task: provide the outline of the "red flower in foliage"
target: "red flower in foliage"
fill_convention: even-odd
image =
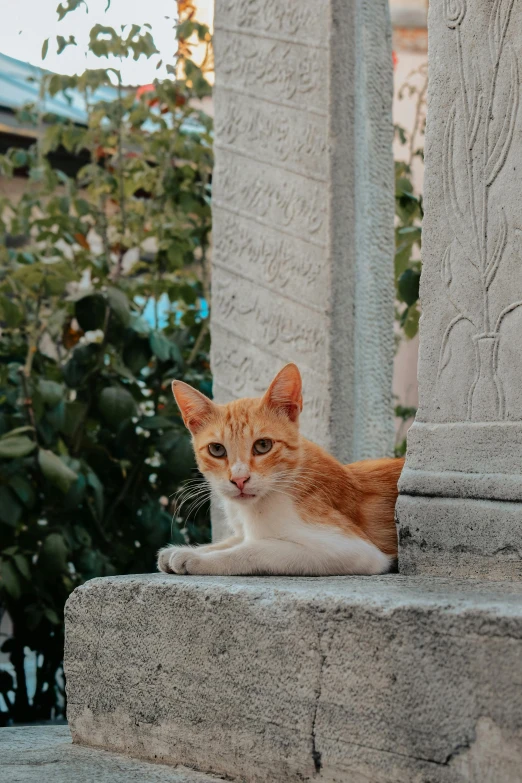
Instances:
[[[143,85],[137,88],[136,95],[138,99],[147,94],[148,93],[155,93],[155,88],[153,84],[146,84],[148,85]],[[159,105],[159,98],[156,97],[149,100],[147,100],[147,104],[151,107]]]

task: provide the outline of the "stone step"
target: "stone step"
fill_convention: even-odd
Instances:
[[[171,576],[161,574],[95,579],[73,592],[66,607],[66,669],[69,721],[74,741],[161,762],[180,764],[250,783],[296,783],[316,779],[338,783],[516,783],[522,781],[522,585],[422,577],[251,578]]]
[[[181,766],[175,767],[132,759],[118,754],[72,744],[71,736],[67,726],[35,726],[37,727],[0,728],[0,780],[4,783],[219,783],[220,778],[199,773]]]

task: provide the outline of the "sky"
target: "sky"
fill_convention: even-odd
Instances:
[[[173,28],[176,9],[176,0],[111,0],[109,9],[105,12],[108,0],[86,0],[89,10],[83,5],[59,22],[56,10],[60,0],[3,0],[0,30],[0,52],[7,55],[56,72],[68,74],[81,73],[85,68],[120,67],[124,83],[136,85],[150,83],[155,78],[166,77],[165,63],[172,63],[176,45]],[[114,27],[118,32],[120,25],[149,23],[152,27],[152,34],[160,54],[147,60],[142,57],[136,62],[130,59],[122,63],[92,56],[85,57],[90,28],[98,23]],[[79,46],[69,47],[60,55],[56,55],[56,35],[63,35],[67,40],[70,34],[75,36]],[[50,37],[48,55],[43,63],[41,57],[42,44],[46,37]],[[156,65],[162,57],[164,65],[156,71]],[[68,0],[62,0],[65,6]]]

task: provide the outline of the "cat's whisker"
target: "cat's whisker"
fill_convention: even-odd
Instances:
[[[201,489],[208,489],[206,488],[208,487],[205,486],[201,487],[193,487],[186,489],[179,493],[177,499],[176,497],[177,502],[191,495],[195,492],[201,491]]]
[[[171,493],[168,497],[171,498],[177,494],[183,491],[191,486],[202,484],[207,484],[207,482],[204,478],[200,476],[201,477],[186,480],[175,492]]]
[[[175,517],[180,514],[182,509],[185,504],[200,498],[201,496],[206,497],[210,497],[210,491],[203,487],[201,490],[193,492],[186,496],[179,502],[175,506],[173,513]]]
[[[184,493],[191,491],[200,487],[208,487],[209,485],[207,481],[203,479],[199,479],[197,480],[191,480],[190,482],[186,482],[172,495],[181,495]]]
[[[202,505],[210,499],[210,492],[206,493],[199,492],[197,495],[193,495],[185,499],[181,505],[176,509],[172,516],[171,527],[171,539],[173,536],[173,530],[175,521],[181,510],[181,508],[185,503],[195,499],[195,503]],[[194,501],[185,514],[183,515],[187,518],[190,516],[192,507],[194,505]]]
[[[186,513],[187,518],[191,516],[195,516],[199,510],[204,504],[210,500],[210,496],[206,496],[208,497],[198,498],[190,507]]]
[[[323,499],[327,503],[331,503],[331,498],[323,488],[316,486],[312,487],[308,484],[294,480],[276,480],[273,482],[280,487],[285,487],[290,490],[287,494],[296,499],[298,498],[300,493],[317,496]]]
[[[209,496],[208,490],[202,489],[203,490],[195,491],[184,497],[182,501],[177,505],[177,510],[180,512],[184,505],[196,499],[198,499],[202,496]]]

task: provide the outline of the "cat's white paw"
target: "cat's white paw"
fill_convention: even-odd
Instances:
[[[175,559],[177,555],[183,554],[184,552],[189,553],[193,553],[193,548],[186,546],[175,546],[171,545],[159,550],[157,564],[158,570],[167,573],[185,573],[187,572],[174,570],[171,564],[171,560]]]
[[[205,573],[203,566],[203,558],[193,549],[189,547],[180,547],[177,552],[171,555],[169,562],[169,567],[172,573],[177,574],[201,574]]]

